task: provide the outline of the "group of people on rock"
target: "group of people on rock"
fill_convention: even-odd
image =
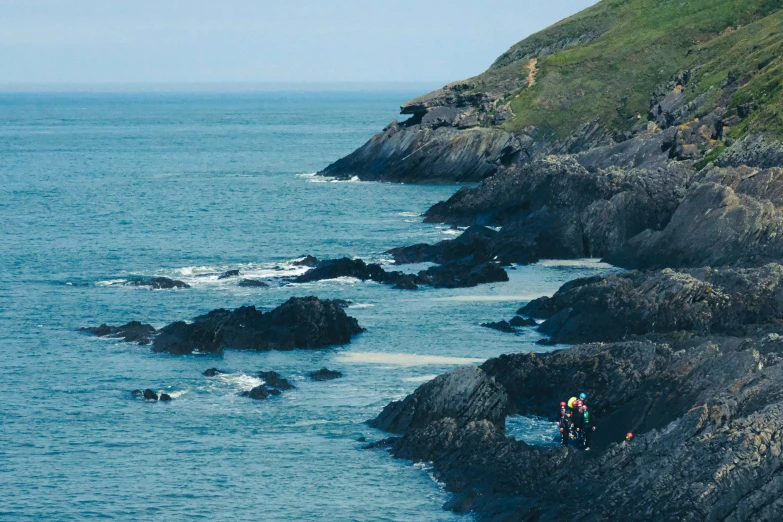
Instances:
[[[558,421],[563,445],[568,445],[569,441],[573,440],[576,446],[585,450],[590,450],[591,441],[593,432],[596,429],[589,412],[587,404],[587,397],[585,393],[580,393],[579,397],[572,397],[566,402],[561,402],[558,417]]]

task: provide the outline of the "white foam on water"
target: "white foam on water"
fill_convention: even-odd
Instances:
[[[158,394],[159,395],[163,393],[167,393],[173,399],[179,398],[180,397],[186,394],[190,390],[172,391],[167,391],[163,390],[165,391],[159,391]]]
[[[358,176],[354,176],[349,179],[346,180],[342,179],[330,179],[329,181],[332,183],[349,183],[360,182],[360,180]]]
[[[376,306],[375,304],[365,303],[361,303],[359,304],[353,304],[348,307],[350,309],[361,309],[374,307]]]
[[[600,269],[611,269],[615,267],[596,258],[585,258],[581,259],[562,260],[554,259],[544,259],[539,261],[536,265],[547,267],[580,267]]]
[[[442,233],[448,235],[458,236],[462,234],[464,230],[458,229],[447,228],[442,230]]]
[[[248,391],[265,383],[263,379],[253,376],[241,373],[237,374],[219,374],[215,376],[215,382],[219,382],[227,385],[240,391]]]
[[[96,286],[111,286],[126,283],[128,279],[112,279],[110,280],[99,281],[95,282]]]
[[[400,366],[448,365],[466,365],[483,363],[485,359],[468,358],[456,357],[399,353],[359,352],[347,352],[338,356],[341,362],[354,363],[386,364]]]
[[[314,173],[307,173],[297,174],[296,177],[305,178],[312,178],[316,176],[317,176],[317,172],[312,172]]]
[[[406,382],[415,382],[413,383],[422,382],[427,382],[437,377],[437,375],[435,374],[429,374],[427,375],[404,378],[403,381]]]
[[[295,283],[296,286],[317,286],[326,283],[336,284],[343,285],[353,285],[362,282],[360,279],[352,277],[343,276],[338,278],[328,279],[324,279],[322,280],[304,283]]]
[[[418,218],[421,217],[421,214],[416,212],[400,212],[395,214],[395,215],[405,217],[414,217]]]

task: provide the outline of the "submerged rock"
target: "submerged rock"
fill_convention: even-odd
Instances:
[[[327,369],[328,368],[323,368],[313,372],[307,373],[309,378],[315,381],[323,381],[336,379],[342,377],[343,375],[341,372]]]
[[[150,389],[145,389],[142,394],[143,398],[149,400],[153,400],[157,401],[159,398],[157,394]]]
[[[100,337],[106,337],[119,338],[127,342],[134,342],[140,344],[149,344],[152,338],[156,332],[155,328],[148,324],[144,324],[138,321],[133,321],[121,326],[111,326],[104,324],[97,327],[83,327],[78,330],[88,332]]]
[[[269,397],[270,393],[265,386],[261,385],[253,388],[254,389],[240,393],[240,396],[247,397],[256,400],[261,400],[265,399]]]
[[[154,277],[150,278],[143,278],[131,279],[124,284],[131,286],[142,286],[149,287],[153,289],[169,289],[190,288],[190,285],[182,281],[172,279],[165,277]]]
[[[222,374],[227,373],[216,368],[211,368],[206,370],[203,373],[204,376],[209,377],[213,377]]]
[[[266,385],[275,388],[279,390],[288,390],[296,388],[288,380],[284,378],[278,373],[274,371],[262,371],[258,373],[258,377],[264,380]]]
[[[515,331],[509,322],[505,321],[500,321],[498,322],[482,323],[481,326],[484,327],[507,333],[514,333]]]
[[[234,277],[238,277],[240,274],[240,270],[229,270],[218,276],[219,281],[220,280]]]
[[[265,288],[270,286],[267,283],[259,280],[247,279],[242,279],[238,284],[238,286],[243,287],[252,287]]]
[[[245,306],[232,311],[219,309],[195,318],[190,324],[181,321],[170,324],[159,331],[153,342],[153,351],[177,354],[189,354],[194,352],[209,353],[219,352],[226,348],[254,350],[291,350],[295,348],[312,349],[349,343],[353,336],[363,331],[356,320],[345,313],[343,301],[321,300],[316,297],[290,299],[272,311],[263,312],[252,306]]]
[[[516,316],[509,321],[510,326],[515,327],[524,327],[537,326],[537,322],[533,319],[529,318],[525,318],[520,316]]]

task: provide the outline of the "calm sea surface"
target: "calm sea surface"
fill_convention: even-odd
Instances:
[[[537,350],[538,333],[503,334],[480,327],[482,321],[508,319],[529,298],[552,293],[567,280],[608,270],[593,262],[543,263],[510,271],[511,282],[469,289],[401,291],[373,283],[342,279],[305,285],[274,286],[276,276],[297,273],[290,261],[306,253],[324,257],[352,256],[388,263],[382,253],[393,246],[455,237],[448,227],[421,223],[420,213],[453,193],[458,186],[410,186],[356,182],[332,182],[309,175],[357,147],[396,116],[398,106],[419,92],[381,93],[272,93],[216,95],[48,94],[0,95],[0,518],[4,520],[77,519],[168,520],[469,520],[441,509],[448,495],[424,467],[392,459],[383,451],[361,449],[360,436],[372,441],[385,436],[363,424],[391,400],[402,397],[439,373],[503,353]],[[222,356],[161,356],[142,346],[91,337],[75,331],[82,326],[123,323],[136,319],[159,326],[218,308],[249,304],[273,308],[293,295],[349,299],[349,312],[368,330],[347,346],[311,351],[255,353],[229,351]],[[290,378],[298,388],[266,401],[255,402],[237,395],[261,383],[255,373],[273,369]],[[131,277],[157,275],[183,279],[191,289],[154,291],[113,284]],[[549,423],[512,418],[510,434],[532,442],[549,443],[554,431]],[[246,289],[216,275],[237,268],[246,277],[269,279],[271,289]],[[175,397],[171,403],[151,403],[131,398],[130,390],[148,387]],[[345,373],[342,379],[319,383],[306,380],[305,373],[325,366]],[[210,366],[232,372],[214,379],[201,375]]]

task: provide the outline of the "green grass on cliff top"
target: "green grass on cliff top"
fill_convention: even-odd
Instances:
[[[536,83],[508,97],[514,116],[503,125],[514,131],[532,125],[547,130],[557,136],[568,136],[584,124],[598,120],[610,129],[622,130],[630,128],[647,114],[652,93],[682,71],[700,67],[686,90],[690,99],[705,93],[709,101],[704,112],[722,102],[731,109],[750,102],[755,110],[734,133],[741,134],[752,124],[754,131],[764,131],[783,138],[783,0],[604,0],[594,6],[519,43],[498,59],[488,72],[496,71],[514,62],[527,63],[527,52],[555,42],[587,40],[584,35],[599,36],[591,41],[558,51],[538,60]],[[728,78],[735,87],[729,91],[723,89]]]

